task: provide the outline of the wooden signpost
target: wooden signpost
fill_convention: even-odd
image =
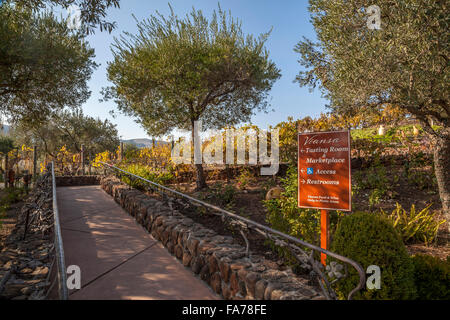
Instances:
[[[351,178],[350,131],[345,131],[320,132],[306,133],[299,133],[298,138],[298,207],[304,208],[321,209],[321,248],[328,250],[329,240],[329,210],[351,211]],[[321,258],[322,265],[326,263],[326,255],[322,253]]]

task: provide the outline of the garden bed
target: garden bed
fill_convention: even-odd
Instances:
[[[264,177],[259,177],[248,183],[245,190],[240,190],[237,186],[240,180],[234,179],[228,182],[224,180],[213,180],[207,182],[209,189],[197,192],[195,183],[186,183],[170,185],[170,187],[195,197],[220,206],[226,206],[215,189],[218,185],[222,191],[231,186],[234,190],[233,202],[228,205],[229,210],[251,220],[270,227],[266,220],[267,211],[263,204],[267,192],[271,186],[281,186],[280,178]],[[369,203],[369,199],[372,189],[359,190],[353,197],[354,211],[368,211],[377,212],[381,209],[389,213],[396,208],[396,202],[408,211],[414,204],[420,210],[432,203],[430,210],[437,211],[439,219],[444,219],[438,192],[435,186],[422,189],[408,182],[402,174],[403,166],[388,167],[388,173],[390,186],[386,189],[385,197],[372,207]],[[412,254],[423,253],[438,257],[444,260],[450,255],[450,249],[448,245],[449,238],[447,222],[440,226],[437,238],[434,244],[428,246],[423,244],[407,244],[408,251]],[[189,217],[224,235],[230,235],[233,233],[222,223],[221,218],[213,215],[198,214],[198,212],[189,212]],[[251,235],[249,239],[251,248],[270,259],[274,259],[282,265],[279,258],[264,241],[264,237],[257,235]],[[235,237],[239,243],[244,244],[242,237]],[[391,180],[397,176],[398,180],[394,184]],[[426,172],[431,171],[430,167],[422,169]],[[364,173],[363,169],[352,171]]]
[[[253,247],[248,258],[245,254],[245,247],[236,242],[232,236],[222,235],[190,218],[190,214],[172,209],[158,200],[158,197],[132,189],[115,178],[103,178],[101,182],[102,188],[108,193],[150,233],[156,239],[162,242],[169,252],[181,260],[184,266],[189,268],[211,287],[216,293],[220,294],[226,299],[264,299],[268,300],[301,299],[324,299],[315,286],[311,286],[310,280],[296,276],[289,267],[281,271],[277,264],[255,253]],[[175,199],[169,199],[169,203],[176,204]]]

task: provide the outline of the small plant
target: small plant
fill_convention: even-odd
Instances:
[[[382,210],[380,211],[382,216],[384,216],[392,224],[395,229],[401,236],[405,244],[411,241],[419,241],[428,245],[433,242],[436,238],[439,227],[446,220],[438,221],[435,217],[437,213],[430,211],[431,204],[418,212],[413,204],[409,213],[399,204],[397,203],[396,207],[391,214],[388,214]]]
[[[374,165],[363,171],[359,171],[354,174],[355,184],[355,193],[357,194],[364,190],[371,190],[369,197],[369,204],[371,208],[380,203],[381,200],[387,197],[391,188],[392,183],[389,180],[385,167],[381,165],[378,158],[376,158]],[[393,182],[396,183],[398,182],[398,178],[393,177]]]
[[[379,204],[381,200],[385,195],[387,190],[375,188],[370,194],[369,197],[369,202],[370,208],[372,208],[378,204]]]
[[[279,199],[266,200],[262,202],[267,210],[266,220],[270,227],[299,239],[315,245],[320,245],[320,210],[298,208],[298,202],[297,195],[298,189],[297,168],[293,166],[288,169],[286,178],[280,180],[284,191]],[[308,272],[301,265],[289,249],[276,246],[273,242],[268,240],[266,243],[273,249],[284,262],[292,267],[295,272],[301,273]],[[339,212],[332,211],[330,215],[330,235],[332,236],[337,225],[340,219],[345,215]],[[307,251],[310,249],[303,248]]]
[[[449,262],[443,261],[436,257],[420,254],[416,254],[412,259],[415,271],[415,281],[419,300],[450,300],[450,266]]]
[[[437,186],[437,182],[434,174],[431,174],[424,171],[418,170],[408,170],[408,174],[407,176],[408,182],[410,185],[414,185],[420,189],[420,190],[431,189]]]
[[[209,193],[203,197],[205,200],[209,200],[221,206],[223,206],[227,209],[231,209],[234,207],[235,201],[236,192],[235,188],[231,185],[226,185],[224,188],[222,184],[218,183],[209,189]]]
[[[277,181],[271,178],[262,182],[261,185],[260,194],[261,198],[265,198],[269,190],[277,186]]]
[[[4,195],[3,196],[0,200],[0,205],[3,206],[9,206],[18,202],[21,200],[25,193],[25,190],[22,188],[7,188],[2,191],[4,191]]]
[[[244,168],[241,172],[237,179],[237,187],[242,190],[245,190],[247,186],[255,180],[254,176],[253,175],[248,168]]]

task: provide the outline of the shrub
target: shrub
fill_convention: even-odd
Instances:
[[[276,199],[264,201],[264,204],[267,210],[266,221],[269,223],[270,227],[298,238],[313,244],[319,244],[320,230],[320,213],[318,210],[306,209],[302,209],[298,208],[298,198],[297,200],[298,188],[297,171],[295,167],[288,168],[288,170],[286,178],[280,180],[285,192],[282,194],[280,199]]]
[[[433,172],[428,172],[420,170],[413,170],[409,169],[408,171],[407,178],[408,184],[413,185],[419,188],[420,190],[433,189],[437,186],[437,181],[435,176]]]
[[[299,239],[315,245],[320,245],[320,210],[306,209],[298,208],[298,201],[297,196],[298,192],[297,167],[289,167],[286,178],[280,180],[284,191],[281,195],[280,199],[267,200],[263,202],[267,210],[266,220],[271,228],[275,229]],[[288,249],[280,248],[271,243],[273,249],[276,250],[279,255],[284,258],[286,263],[290,264],[296,272],[303,272],[297,261]],[[330,214],[330,233],[332,235],[338,220],[342,217],[342,213],[332,211]],[[306,247],[304,251],[309,251]]]
[[[354,180],[356,184],[355,190],[358,194],[361,190],[372,190],[369,197],[369,203],[371,208],[378,204],[380,200],[386,197],[388,193],[392,188],[391,186],[392,184],[389,178],[385,167],[380,162],[379,157],[375,157],[374,164],[367,169],[355,172],[354,176]]]
[[[379,300],[392,299],[396,300],[401,299],[414,299],[416,295],[416,290],[414,282],[414,270],[412,262],[400,237],[389,222],[378,215],[360,212],[347,216],[341,220],[335,233],[331,248],[332,251],[349,258],[357,262],[366,270],[371,265],[376,265],[380,267],[381,271],[381,290],[368,290],[364,289],[354,295],[354,299],[359,299],[368,300],[375,299]],[[346,298],[350,291],[357,286],[359,280],[359,276],[353,268],[349,267],[348,277],[341,280],[336,284],[336,290],[340,298]]]
[[[8,206],[12,204],[18,203],[23,197],[25,193],[25,192],[24,188],[7,188],[3,190],[4,193],[0,200],[0,205],[3,205]]]
[[[129,165],[124,165],[118,166],[122,169],[143,178],[159,184],[164,185],[171,182],[174,178],[172,174],[168,172],[163,172],[155,171],[148,167],[143,165],[137,164],[133,164]],[[149,185],[142,181],[138,179],[131,180],[129,177],[125,175],[122,179],[124,182],[133,187],[142,190],[146,189]]]
[[[241,190],[245,190],[248,185],[253,182],[254,182],[255,178],[253,174],[246,168],[244,168],[239,175],[237,179],[238,182],[237,185]]]
[[[208,200],[213,202],[218,205],[223,206],[227,209],[231,209],[234,207],[235,201],[236,192],[235,188],[231,185],[226,185],[224,188],[222,183],[217,183],[209,189],[206,195],[202,196],[203,200]]]
[[[440,225],[444,223],[446,220],[438,221],[435,217],[436,213],[429,210],[431,206],[431,204],[419,212],[417,212],[413,204],[409,213],[399,204],[397,203],[396,209],[390,214],[388,214],[381,210],[381,215],[387,218],[387,219],[401,236],[405,243],[412,241],[419,241],[428,244],[432,243],[435,239]]]
[[[417,254],[412,259],[415,271],[415,281],[419,300],[450,300],[450,266],[449,261],[443,261],[436,257],[427,255]]]

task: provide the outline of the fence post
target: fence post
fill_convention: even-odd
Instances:
[[[85,173],[85,166],[84,151],[85,147],[83,143],[81,146],[81,159],[82,175],[86,174]]]

